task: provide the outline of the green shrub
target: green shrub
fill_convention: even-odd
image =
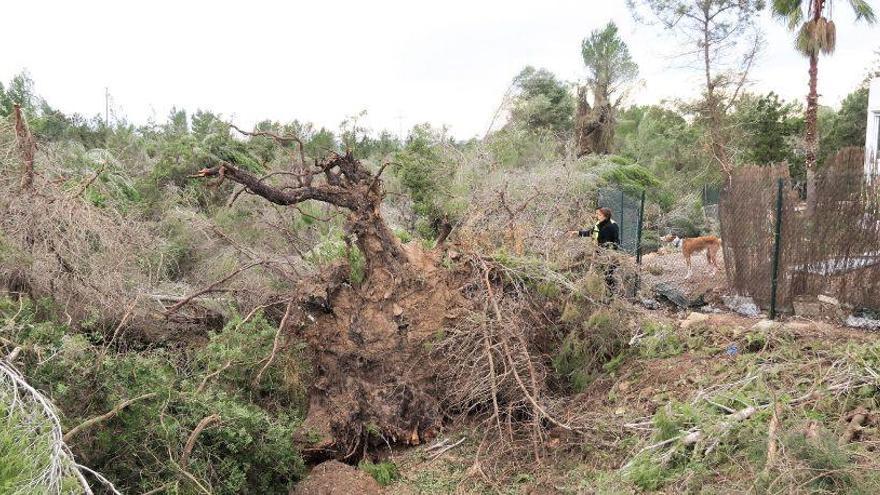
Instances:
[[[623,326],[619,320],[619,315],[608,310],[598,310],[586,320],[578,324],[574,321],[574,329],[570,330],[563,340],[560,347],[551,359],[556,375],[563,378],[573,392],[582,392],[595,379],[596,375],[604,369],[604,364],[620,359],[627,342]],[[570,319],[577,320],[577,316],[571,315]]]
[[[399,469],[395,463],[386,461],[387,462],[374,463],[368,460],[364,460],[359,463],[358,467],[369,474],[382,486],[387,486],[400,478]]]
[[[63,414],[62,421],[66,431],[89,418],[107,412],[121,401],[154,392],[157,396],[135,402],[112,419],[80,433],[69,442],[79,460],[110,478],[123,493],[140,493],[179,479],[179,471],[168,458],[177,459],[190,433],[203,418],[217,413],[222,422],[203,431],[192,453],[188,470],[219,494],[257,493],[286,494],[292,483],[304,474],[304,463],[291,438],[301,422],[305,399],[304,379],[300,375],[307,372],[296,346],[280,355],[255,386],[254,378],[272,348],[277,326],[258,314],[244,324],[236,317],[199,349],[162,349],[121,352],[92,343],[85,335],[70,333],[68,327],[40,319],[33,303],[26,303],[19,314],[17,301],[0,300],[0,320],[16,317],[11,336],[26,350],[21,358],[31,384],[47,392]],[[181,484],[181,493],[196,493],[195,488],[186,482]]]

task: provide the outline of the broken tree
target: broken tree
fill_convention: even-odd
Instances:
[[[279,331],[288,333],[294,328],[308,344],[313,354],[315,379],[310,389],[309,408],[302,437],[310,439],[303,452],[314,459],[327,458],[351,459],[361,454],[364,448],[389,443],[417,444],[434,436],[438,428],[441,414],[425,344],[444,324],[448,308],[466,304],[459,292],[450,288],[449,278],[430,254],[419,251],[417,246],[403,246],[380,215],[380,207],[384,193],[379,172],[373,173],[350,154],[333,154],[326,161],[308,166],[301,162],[290,172],[276,172],[261,178],[225,162],[202,170],[196,175],[241,183],[246,191],[279,205],[293,205],[312,200],[335,206],[346,212],[345,234],[362,253],[365,260],[365,279],[358,287],[350,283],[344,266],[338,265],[312,278],[300,281],[294,298],[297,308]],[[288,178],[287,184],[270,185],[266,180],[271,176]]]
[[[626,95],[628,87],[638,74],[638,67],[632,59],[627,46],[618,34],[618,29],[613,22],[609,22],[604,29],[593,31],[589,37],[583,40],[582,47],[583,60],[589,74],[586,86],[579,88],[576,115],[576,135],[578,156],[592,153],[599,154],[610,154],[613,143],[615,124],[615,112]],[[587,89],[594,95],[592,107],[587,100]]]

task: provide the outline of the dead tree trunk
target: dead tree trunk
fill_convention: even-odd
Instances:
[[[23,116],[20,105],[16,104],[13,110],[15,121],[15,128],[16,138],[24,166],[21,182],[21,188],[24,190],[29,190],[33,188],[34,173],[34,165],[36,150],[36,142],[31,133],[26,121]]]
[[[576,114],[576,124],[577,156],[580,157],[589,154],[609,154],[613,143],[614,129],[615,125],[612,104],[597,97],[592,107],[587,100],[587,87],[581,87],[578,91],[578,100]]]
[[[294,329],[309,345],[313,355],[314,381],[309,392],[309,411],[300,440],[305,456],[316,460],[330,457],[352,460],[362,454],[366,445],[378,446],[393,443],[417,444],[434,436],[440,424],[440,409],[425,344],[443,326],[447,308],[462,304],[458,292],[450,289],[443,271],[414,248],[405,250],[379,213],[383,194],[379,173],[371,173],[350,154],[333,156],[321,165],[294,167],[295,185],[286,187],[268,185],[264,179],[225,163],[201,170],[196,176],[235,181],[250,192],[278,205],[295,205],[309,199],[324,202],[348,211],[345,230],[365,257],[365,279],[361,287],[353,287],[340,270],[325,270],[313,278],[300,281],[295,299],[298,303],[298,324],[292,316],[287,327]]]

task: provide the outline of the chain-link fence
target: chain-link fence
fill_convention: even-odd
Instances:
[[[640,256],[641,232],[643,225],[643,221],[645,194],[644,192],[634,195],[627,194],[625,190],[616,188],[603,188],[598,191],[597,208],[607,207],[612,210],[614,219],[618,224],[620,231],[620,249],[638,257]]]
[[[880,309],[880,183],[868,181],[863,172],[864,155],[862,149],[852,148],[843,151],[831,158],[815,176],[815,199],[803,199],[801,185],[790,179],[786,166],[741,168],[736,171],[721,194],[720,211],[725,263],[730,287],[741,294],[751,296],[760,306],[788,311],[801,298],[828,296],[857,308]]]

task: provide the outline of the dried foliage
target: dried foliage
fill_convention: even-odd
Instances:
[[[601,311],[611,319],[603,323],[605,330],[596,332],[589,325],[591,313],[607,306],[606,288],[600,276],[597,284],[595,273],[578,271],[563,274],[539,262],[521,258],[489,258],[473,255],[463,263],[469,269],[464,293],[477,309],[463,312],[451,327],[445,328],[431,349],[442,386],[443,407],[448,415],[481,423],[481,438],[473,468],[475,473],[487,479],[502,477],[512,469],[524,469],[547,461],[550,439],[576,445],[586,440],[600,445],[608,429],[594,421],[595,417],[570,394],[569,377],[553,358],[554,354],[567,352],[579,354],[577,372],[600,372],[604,364],[623,352],[632,332],[625,309],[614,305]],[[562,343],[580,338],[580,345],[575,350]]]

